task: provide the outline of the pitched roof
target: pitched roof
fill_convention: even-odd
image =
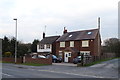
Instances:
[[[70,41],[75,40],[80,40],[91,39],[95,39],[96,36],[98,32],[98,29],[93,29],[89,30],[84,30],[80,31],[68,32],[64,34],[55,41],[69,41],[72,40]]]
[[[42,39],[39,43],[44,44],[51,44],[57,40],[60,36],[49,36],[51,37],[46,37]]]

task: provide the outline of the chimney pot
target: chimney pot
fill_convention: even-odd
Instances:
[[[45,38],[45,33],[43,31],[43,38]]]
[[[64,26],[64,29],[63,34],[67,33],[67,28],[66,30]]]

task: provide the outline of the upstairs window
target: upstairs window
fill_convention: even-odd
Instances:
[[[60,47],[65,47],[65,42],[60,42]]]
[[[83,41],[82,42],[82,47],[89,47],[89,40],[85,40]]]
[[[50,49],[50,44],[47,44],[46,47],[46,49]]]
[[[74,41],[70,41],[70,47],[74,47]]]
[[[42,44],[40,44],[39,48],[42,49],[44,49],[44,45]]]

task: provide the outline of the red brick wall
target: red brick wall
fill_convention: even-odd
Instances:
[[[94,56],[100,56],[101,55],[101,41],[100,41],[100,34],[97,34],[96,38],[95,38],[95,40],[94,40]],[[99,39],[99,40],[98,40]],[[99,41],[99,42],[98,42]],[[98,45],[99,44],[99,45]]]
[[[72,63],[74,58],[79,55],[76,53],[71,53],[71,57],[68,58],[69,62]]]
[[[4,57],[3,56],[2,61],[6,62],[15,63],[15,58],[12,58]],[[18,58],[17,59],[17,63],[22,63],[22,59]]]
[[[52,54],[55,55],[56,51],[56,45],[55,41],[52,45]]]
[[[26,63],[31,63],[44,64],[52,64],[52,58],[40,58],[34,59],[30,57],[26,57],[25,60]]]
[[[97,56],[97,53],[99,56],[100,52],[98,54],[98,34],[97,37],[96,36],[95,40],[89,40],[89,47],[82,47],[82,41],[74,41],[75,44],[73,45],[76,47],[73,47],[80,51],[90,51],[92,56]],[[60,48],[60,43],[58,42],[56,42],[56,55],[58,55],[59,51],[63,51],[65,48],[69,47],[70,43],[70,41],[66,41],[65,43],[65,47],[64,48]],[[100,43],[99,44],[101,47]]]
[[[79,41],[74,41],[74,45],[77,50],[80,50],[80,46],[83,44]]]
[[[73,45],[76,47],[73,47],[80,51],[90,51],[91,55],[94,56],[99,56],[100,54],[100,50],[99,52],[98,54],[98,49],[101,49],[100,48],[100,47],[98,48],[98,37],[99,38],[101,37],[97,35],[95,39],[96,40],[89,40],[89,47],[82,47],[82,40],[78,41],[74,41],[75,44]],[[56,42],[56,55],[59,56],[59,51],[63,51],[63,61],[64,59],[64,49],[70,46],[70,42],[68,41],[65,42],[65,47],[64,48],[60,48],[60,42]],[[74,56],[78,56],[74,53],[72,53],[72,57],[68,59],[70,60],[70,63],[72,61]],[[99,44],[101,46],[100,43]]]
[[[34,59],[30,57],[27,57],[25,58],[26,60],[25,59],[26,63],[31,63],[44,64],[52,64],[52,58],[40,58]],[[6,58],[8,57],[4,58],[6,57],[2,58],[2,61],[13,63],[15,62],[15,59],[13,58]],[[17,58],[17,63],[22,63],[22,59],[21,58]]]

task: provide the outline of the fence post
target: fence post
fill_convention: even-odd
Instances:
[[[25,63],[25,56],[23,56],[23,63]]]

